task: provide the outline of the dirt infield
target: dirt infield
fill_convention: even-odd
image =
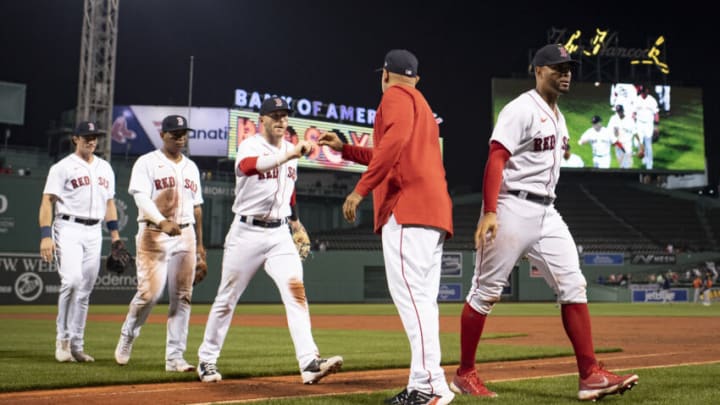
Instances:
[[[230,401],[254,401],[273,398],[366,392],[390,389],[400,389],[407,381],[408,369],[393,369],[356,372],[343,372],[329,377],[320,384],[312,386],[301,385],[298,375],[225,380],[216,384],[205,384],[198,382],[130,385],[35,391],[0,394],[0,403],[25,404],[134,404],[191,404]],[[720,328],[720,318],[663,317],[594,317],[593,324],[596,347],[621,347],[623,352],[598,355],[612,369],[644,368],[720,361],[720,341],[715,334]],[[569,345],[563,329],[560,317],[511,317],[491,316],[485,326],[488,333],[516,332],[528,336],[493,340],[493,342],[517,345]],[[479,364],[481,375],[490,383],[515,379],[572,374],[577,372],[574,357],[521,361],[484,363]],[[378,316],[360,317],[315,315],[312,320],[314,329],[402,330],[398,316]],[[280,326],[286,324],[285,316],[244,315],[235,317],[233,324],[248,326]],[[459,317],[441,317],[441,332],[459,332]],[[90,321],[122,321],[122,316],[104,316],[90,315]],[[193,316],[192,323],[205,324],[206,316]],[[149,322],[165,323],[165,316],[150,317]],[[444,368],[450,377],[456,366],[449,366]],[[26,318],[35,316],[22,315]]]

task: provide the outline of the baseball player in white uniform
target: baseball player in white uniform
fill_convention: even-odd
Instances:
[[[612,132],[602,125],[602,118],[596,115],[591,118],[592,126],[584,132],[578,141],[578,145],[583,145],[587,143],[591,144],[593,155],[593,166],[597,168],[609,168],[611,161],[611,146],[617,143],[617,139],[612,133]]]
[[[56,257],[61,284],[58,302],[57,333],[55,357],[58,362],[93,362],[94,358],[84,352],[84,336],[90,295],[94,286],[100,267],[102,239],[101,222],[105,220],[113,242],[119,239],[116,207],[114,202],[115,186],[115,176],[109,162],[93,154],[97,146],[97,137],[105,134],[92,122],[81,122],[72,137],[76,151],[50,167],[43,193],[39,214],[39,222],[41,234],[40,253],[43,260],[50,262]],[[53,221],[53,206],[56,215]]]
[[[129,361],[133,344],[152,309],[161,296],[167,282],[169,299],[166,346],[166,371],[175,372],[194,371],[194,367],[185,361],[183,357],[186,347],[196,260],[196,254],[205,257],[205,251],[202,239],[202,195],[199,171],[195,163],[181,152],[187,141],[188,126],[185,118],[178,115],[171,115],[163,118],[161,134],[163,145],[161,149],[142,155],[133,165],[128,192],[133,196],[138,207],[138,232],[136,236],[137,255],[136,259],[138,290],[131,302],[115,352],[116,363],[126,365]]]
[[[487,316],[501,297],[502,291],[515,264],[522,256],[527,255],[533,265],[542,271],[545,280],[554,289],[561,307],[563,325],[574,349],[580,378],[578,397],[582,400],[594,400],[610,394],[621,393],[635,384],[639,377],[633,374],[620,376],[607,371],[596,361],[591,334],[591,323],[587,306],[586,281],[580,269],[577,248],[565,222],[554,207],[555,189],[558,180],[563,145],[569,136],[564,117],[556,104],[559,96],[568,92],[572,76],[571,69],[575,63],[562,45],[550,44],[538,50],[533,60],[537,88],[522,94],[507,104],[500,113],[490,140],[491,146],[483,184],[483,209],[475,235],[477,257],[475,273],[461,318],[461,363],[451,389],[465,393],[474,394],[474,388],[483,385],[475,369],[475,354]],[[474,395],[491,396],[486,389]]]
[[[322,359],[312,336],[308,303],[303,282],[303,267],[287,225],[294,199],[295,182],[297,177],[297,158],[312,151],[312,144],[303,140],[294,145],[284,139],[288,123],[289,106],[282,98],[272,97],[264,101],[260,110],[260,133],[246,139],[238,146],[235,168],[236,174],[236,198],[232,209],[235,216],[225,240],[221,282],[208,318],[203,341],[198,351],[199,360],[198,375],[202,382],[219,382],[222,377],[216,365],[230,325],[237,302],[261,265],[276,284],[286,311],[287,320],[303,383],[312,384],[341,368],[344,360],[339,356]],[[303,227],[298,219],[290,217],[290,227]]]
[[[567,144],[564,149],[563,158],[561,162],[561,168],[582,168],[585,166],[584,162],[580,156],[571,152],[570,149],[571,149],[570,144]]]
[[[633,118],[625,114],[625,109],[622,104],[618,104],[615,108],[616,113],[609,120],[607,127],[613,134],[616,139],[617,137],[618,144],[615,150],[619,168],[632,168],[633,164],[633,152],[635,145],[639,144],[639,140],[636,134],[636,126]]]
[[[650,171],[653,167],[653,150],[652,139],[655,129],[655,125],[658,121],[659,117],[659,111],[658,104],[655,98],[651,95],[649,86],[643,86],[634,104],[637,130],[638,135],[642,143],[641,147],[644,154],[642,161],[646,168]]]

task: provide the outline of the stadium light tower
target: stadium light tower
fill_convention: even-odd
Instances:
[[[118,14],[119,0],[84,0],[84,8],[79,71],[78,99],[76,110],[76,124],[81,121],[90,120],[95,121],[100,128],[110,131],[112,123],[112,115],[114,91]],[[109,162],[111,141],[109,136],[98,138],[97,153]]]

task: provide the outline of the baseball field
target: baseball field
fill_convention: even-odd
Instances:
[[[0,373],[0,404],[196,404],[201,403],[374,404],[402,389],[408,378],[409,346],[393,304],[337,305],[310,305],[315,339],[323,356],[342,355],[346,361],[342,371],[313,386],[301,385],[282,305],[239,305],[218,364],[224,379],[221,383],[200,384],[195,373],[168,373],[164,371],[166,304],[157,306],[135,344],[129,365],[117,366],[112,355],[127,307],[91,305],[86,334],[85,350],[97,359],[94,363],[57,363],[54,358],[55,306],[0,306],[0,354],[4,361]],[[606,397],[603,402],[637,404],[711,404],[720,402],[716,379],[720,372],[720,305],[666,304],[590,304],[597,355],[612,371],[625,370],[640,374],[640,384],[625,395]],[[577,403],[577,377],[572,349],[564,333],[558,309],[554,303],[517,304],[501,303],[489,318],[478,352],[478,369],[490,388],[500,395],[494,400],[458,396],[453,403],[462,404],[485,402],[523,404],[554,404]],[[441,304],[441,340],[445,370],[450,379],[458,362],[460,304]],[[209,305],[194,305],[186,359],[195,364]]]

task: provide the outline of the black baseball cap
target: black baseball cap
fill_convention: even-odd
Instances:
[[[384,69],[390,72],[403,75],[409,77],[416,77],[418,72],[418,60],[416,56],[408,50],[402,49],[393,49],[386,54],[384,61],[383,67],[377,69],[376,71],[380,71]]]
[[[598,123],[602,121],[602,118],[600,116],[596,115],[594,115],[591,120],[592,123],[594,124]]]
[[[269,97],[263,101],[259,113],[261,115],[267,115],[273,112],[282,110],[290,113],[292,110],[284,99],[280,97]]]
[[[542,66],[555,65],[565,63],[578,64],[580,61],[573,60],[568,52],[562,44],[548,44],[538,50],[535,55],[532,62],[534,66]]]
[[[616,104],[615,111],[618,112],[624,112],[624,108],[622,104],[618,104],[617,106]]]
[[[164,118],[162,122],[162,132],[170,132],[180,130],[192,130],[187,125],[187,121],[184,116],[176,115],[169,115]]]
[[[105,131],[99,129],[95,122],[89,121],[81,121],[78,125],[73,135],[81,136],[100,135],[106,135]]]

